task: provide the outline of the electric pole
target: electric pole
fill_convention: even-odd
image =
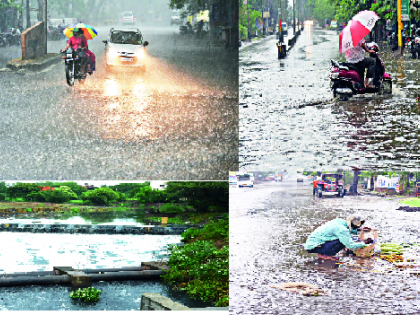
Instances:
[[[29,29],[31,27],[30,16],[30,9],[29,0],[26,0],[26,26],[27,24],[26,28]]]
[[[295,1],[297,0],[293,0],[293,34],[294,36],[296,32],[295,25]]]

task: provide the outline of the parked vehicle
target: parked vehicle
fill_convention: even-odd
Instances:
[[[4,47],[8,45],[7,44],[6,37],[4,33],[0,33],[0,47]]]
[[[181,12],[178,10],[173,10],[171,16],[171,20],[170,25],[176,24],[177,25],[182,25],[183,23],[183,19],[181,17]]]
[[[335,195],[338,197],[344,197],[347,191],[344,189],[343,174],[325,173],[327,174],[322,174],[321,179],[315,182],[314,183],[314,187],[316,186],[313,191],[314,195],[320,198],[324,195]]]
[[[75,80],[79,80],[79,83],[84,84],[86,78],[86,74],[82,75],[82,68],[80,54],[82,50],[81,48],[74,50],[72,48],[68,48],[65,52],[59,51],[64,54],[63,59],[65,59],[65,65],[66,81],[69,86],[73,86],[75,84]]]
[[[237,172],[237,178],[238,186],[239,188],[248,187],[252,188],[254,184],[254,179],[253,174],[249,173]]]
[[[7,45],[14,46],[20,46],[21,44],[21,33],[19,29],[15,28],[8,28],[4,34],[5,40]]]
[[[145,47],[149,44],[147,41],[143,41],[143,37],[139,29],[117,29],[111,28],[108,40],[103,41],[105,44],[105,54],[106,66],[108,70],[112,67],[128,67],[139,68],[143,73],[146,69],[144,58],[145,52]]]
[[[364,83],[364,73],[359,72],[358,68],[355,67],[354,64],[348,63],[340,63],[334,60],[331,60],[332,65],[330,75],[330,85],[334,97],[339,97],[341,101],[346,101],[350,97],[356,94],[374,93],[385,94],[392,94],[392,78],[385,70],[384,64],[378,51],[378,47],[376,43],[373,42],[366,44],[370,49],[376,51],[370,55],[376,59],[375,78],[373,84],[376,88],[365,88]]]

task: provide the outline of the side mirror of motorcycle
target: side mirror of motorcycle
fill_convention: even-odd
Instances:
[[[107,44],[108,41],[106,40],[101,41],[106,44]]]
[[[145,47],[149,45],[148,41],[145,41],[143,44],[144,48]]]

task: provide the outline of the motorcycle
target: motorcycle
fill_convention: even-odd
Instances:
[[[334,98],[338,96],[341,101],[347,101],[348,98],[356,94],[375,93],[379,93],[380,95],[387,94],[392,94],[392,78],[385,70],[384,64],[378,52],[378,47],[376,43],[372,42],[365,45],[371,50],[376,51],[369,56],[376,59],[375,74],[375,79],[373,84],[376,88],[365,88],[364,83],[364,73],[362,73],[351,63],[340,63],[331,59],[332,65],[330,75],[330,85]]]
[[[194,34],[194,31],[191,24],[188,21],[186,25],[181,25],[179,29],[180,30],[180,34],[183,35],[190,34]]]
[[[11,46],[14,45],[18,46],[21,45],[21,33],[19,29],[14,28],[10,28],[8,29],[7,29],[5,34],[4,34],[6,41],[7,44]]]
[[[7,44],[6,38],[4,33],[0,33],[0,47],[4,47],[8,45]]]
[[[66,54],[62,57],[65,61],[65,65],[66,81],[69,86],[73,86],[77,78],[80,84],[84,84],[86,78],[86,74],[82,75],[82,68],[80,54],[83,50],[79,47],[76,51],[69,47],[64,53],[60,49],[60,53]]]

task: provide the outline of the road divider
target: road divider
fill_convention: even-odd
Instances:
[[[55,54],[49,53],[47,55],[37,59],[22,60],[21,58],[15,59],[12,60],[7,62],[6,67],[7,68],[16,71],[23,69],[25,69],[33,71],[37,71],[42,70],[53,64],[59,63],[62,59],[61,54]]]

